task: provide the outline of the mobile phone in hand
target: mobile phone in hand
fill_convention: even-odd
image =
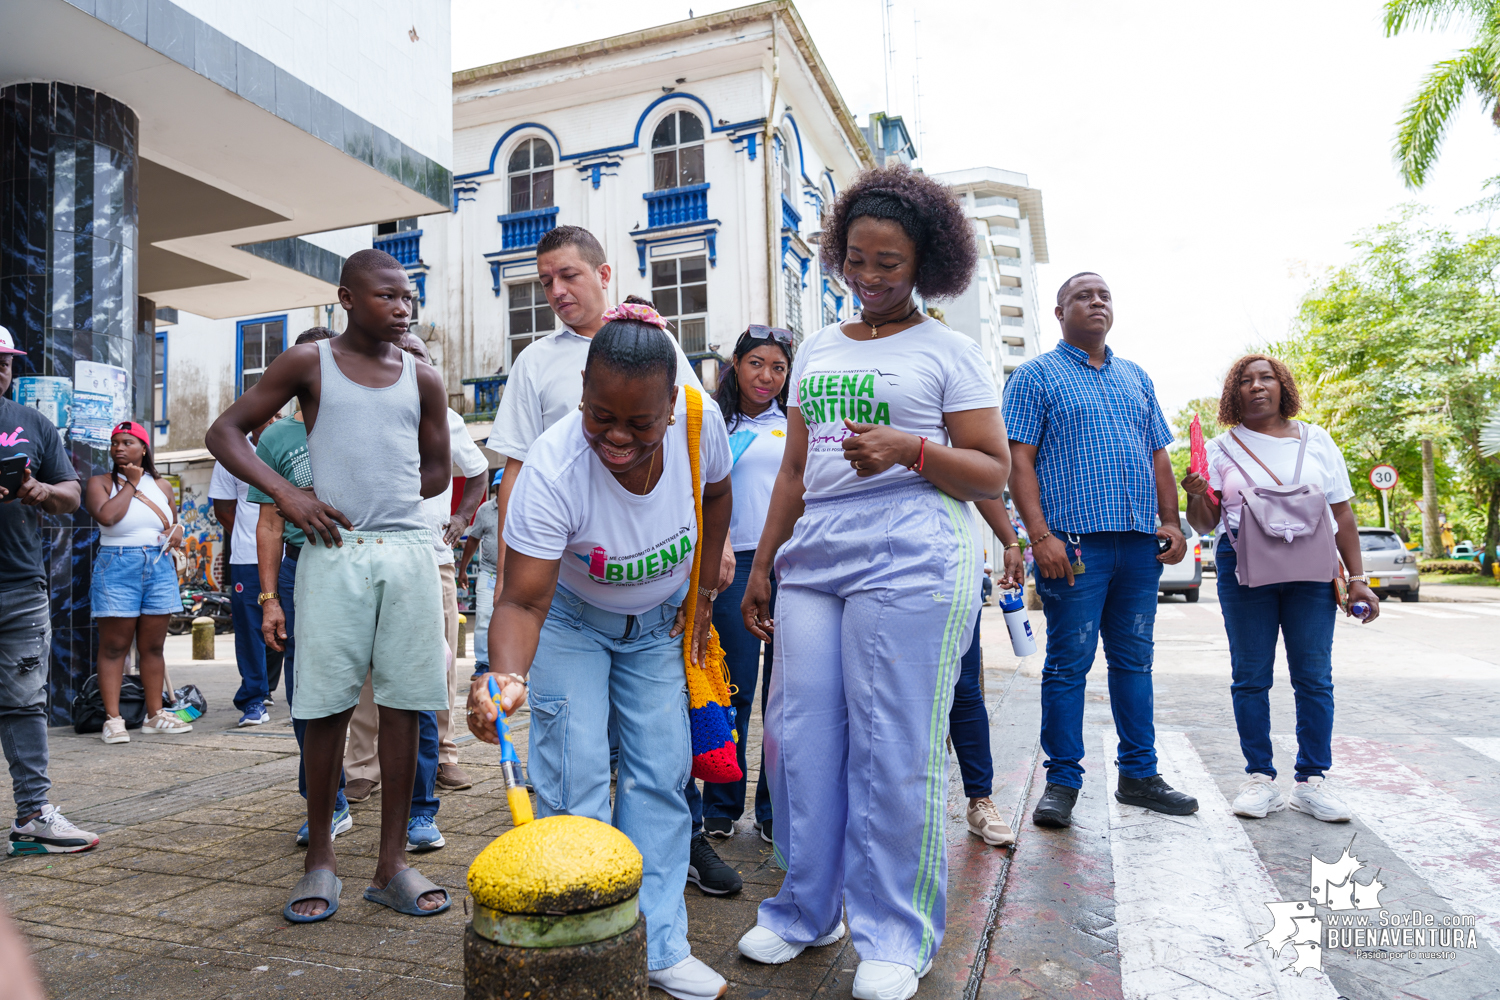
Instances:
[[[8,492],[5,498],[7,502],[16,499],[22,483],[24,471],[28,464],[27,456],[19,454],[13,456],[0,459],[0,486]]]
[[[1169,538],[1158,536],[1156,542],[1159,554],[1164,554],[1170,549],[1172,544]]]

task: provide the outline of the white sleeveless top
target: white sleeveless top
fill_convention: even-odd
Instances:
[[[100,544],[104,546],[145,547],[158,547],[163,543],[165,535],[161,519],[144,503],[133,498],[123,518],[112,526],[100,525]],[[170,519],[174,515],[163,491],[149,475],[143,474],[137,487],[138,492],[153,503]],[[120,490],[111,483],[110,497],[115,496]]]

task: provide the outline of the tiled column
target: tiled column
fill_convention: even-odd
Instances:
[[[23,83],[0,89],[0,322],[12,330],[29,356],[14,373],[73,378],[76,361],[107,363],[131,371],[135,419],[148,419],[151,385],[140,381],[137,351],[136,251],[137,247],[136,113],[124,105],[95,91],[60,83]],[[94,669],[98,638],[89,615],[88,593],[98,528],[82,507],[72,516],[45,519],[45,528],[52,599],[52,651],[49,719],[52,724],[67,724],[71,699]],[[80,478],[108,471],[107,450],[69,439],[68,449]]]

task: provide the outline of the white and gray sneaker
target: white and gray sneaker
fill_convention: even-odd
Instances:
[[[1337,823],[1351,821],[1352,815],[1347,806],[1327,787],[1326,780],[1320,775],[1295,784],[1289,800],[1289,807],[1293,810],[1307,814],[1323,822]]]
[[[192,731],[193,726],[179,718],[175,713],[163,708],[153,715],[146,719],[142,726],[142,732],[151,733],[174,734],[184,734]]]
[[[727,981],[703,962],[690,955],[678,963],[665,969],[648,971],[649,985],[681,1000],[716,1000],[727,992],[728,986]]]
[[[1274,779],[1269,775],[1261,773],[1251,773],[1243,783],[1232,805],[1233,812],[1239,816],[1253,818],[1264,818],[1268,813],[1283,811],[1288,805],[1286,797],[1277,786]]]
[[[932,964],[931,959],[920,972],[904,964],[875,960],[866,960],[859,963],[852,986],[852,996],[858,1000],[906,1000],[916,994],[919,985],[918,980],[929,972]]]
[[[843,939],[846,929],[842,920],[830,933],[816,939],[810,945],[794,944],[786,941],[768,928],[758,924],[740,938],[738,949],[744,957],[763,964],[783,964],[798,956],[806,947],[821,948]]]
[[[97,834],[79,829],[66,819],[54,805],[48,804],[41,809],[41,814],[22,825],[12,824],[7,849],[8,856],[39,854],[74,853],[91,849],[100,842]]]

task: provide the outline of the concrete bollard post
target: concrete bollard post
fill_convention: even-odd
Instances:
[[[193,620],[191,629],[192,639],[192,659],[197,660],[215,660],[215,624],[212,618],[205,616],[201,616]]]
[[[468,620],[466,615],[460,614],[458,617],[458,647],[455,653],[455,658],[463,658],[467,656],[467,626]]]
[[[646,1000],[648,993],[646,930],[636,902],[641,878],[641,856],[627,837],[612,827],[585,817],[557,816],[537,820],[507,832],[479,854],[469,871],[468,882],[475,913],[465,935],[465,1000]]]

